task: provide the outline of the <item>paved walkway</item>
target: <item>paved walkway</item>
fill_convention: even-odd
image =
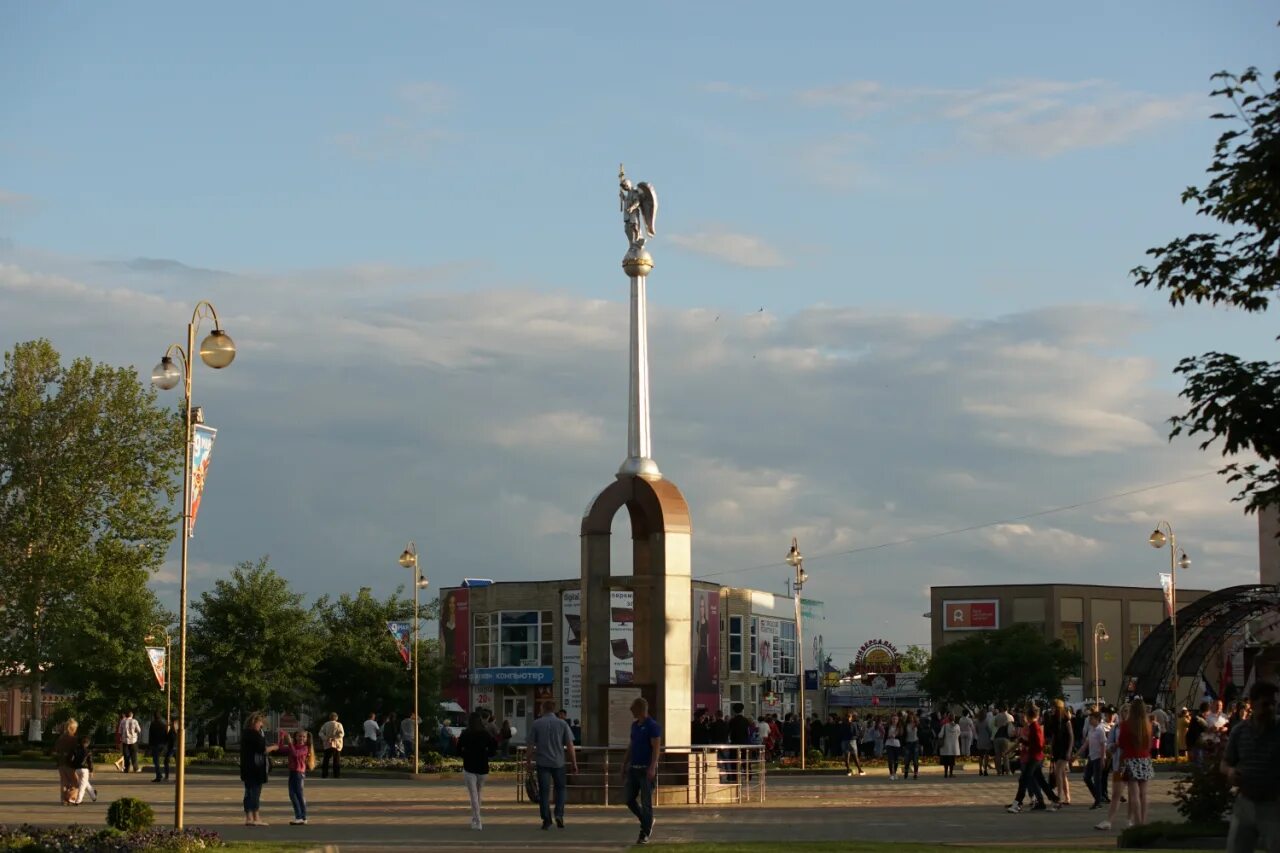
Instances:
[[[484,832],[470,831],[467,796],[459,776],[419,781],[350,777],[339,780],[308,779],[309,826],[291,827],[285,776],[277,774],[263,791],[263,815],[272,825],[264,828],[243,827],[242,786],[232,774],[188,775],[186,825],[218,830],[228,840],[260,839],[336,845],[365,852],[418,848],[501,851],[537,847],[549,850],[623,850],[636,838],[637,824],[625,807],[569,806],[566,830],[540,831],[536,806],[517,802],[514,777],[494,776],[485,791]],[[882,772],[866,776],[771,777],[764,805],[716,807],[664,807],[658,810],[654,841],[670,842],[746,840],[763,841],[875,840],[998,845],[1024,843],[1099,846],[1113,843],[1114,834],[1092,829],[1100,814],[1087,808],[1088,796],[1078,774],[1071,779],[1077,805],[1059,812],[1005,814],[1016,787],[1016,779],[965,774],[946,781],[933,770],[916,781],[890,782]],[[126,776],[111,770],[98,773],[99,802],[71,808],[58,805],[54,770],[0,769],[0,823],[104,824],[107,803],[124,794],[147,799],[156,810],[158,823],[172,823],[173,785],[151,783],[149,773]],[[1151,785],[1151,820],[1176,818],[1170,795],[1172,777],[1164,773]],[[1117,827],[1124,825],[1123,806]]]

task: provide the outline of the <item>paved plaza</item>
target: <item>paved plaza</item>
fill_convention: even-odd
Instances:
[[[459,775],[418,781],[351,776],[338,780],[307,779],[310,825],[291,827],[285,776],[274,776],[263,792],[263,818],[272,824],[264,829],[243,826],[242,786],[233,774],[193,773],[188,778],[187,825],[218,830],[227,840],[298,841],[364,851],[399,850],[429,845],[434,849],[510,849],[621,850],[635,840],[637,824],[624,807],[569,806],[565,830],[540,831],[536,806],[517,801],[514,777],[494,775],[487,787],[483,832],[470,831],[468,800]],[[856,840],[937,843],[1107,845],[1116,833],[1102,833],[1091,828],[1101,813],[1087,809],[1088,796],[1078,774],[1072,777],[1076,805],[1058,812],[1004,813],[1014,794],[1016,779],[965,774],[945,781],[933,767],[917,781],[890,782],[883,773],[854,779],[843,776],[771,777],[763,805],[659,808],[654,842]],[[107,802],[125,794],[146,799],[155,807],[159,824],[172,822],[172,785],[151,783],[149,773],[125,776],[112,770],[98,773],[100,801],[72,808],[59,806],[54,770],[0,769],[0,823],[104,824]],[[1151,820],[1176,819],[1170,794],[1173,775],[1164,772],[1151,786]]]

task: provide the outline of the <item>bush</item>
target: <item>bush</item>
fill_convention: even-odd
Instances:
[[[1188,822],[1195,824],[1216,824],[1224,822],[1229,816],[1234,802],[1234,797],[1226,777],[1220,772],[1217,761],[1192,766],[1190,772],[1175,783],[1174,798],[1177,810]]]
[[[825,757],[821,751],[817,749],[809,749],[807,753],[807,763],[813,765],[817,765],[824,761]]]
[[[47,757],[43,751],[38,749],[25,749],[18,752],[18,758],[22,760],[42,760]]]
[[[130,797],[124,797],[111,803],[107,815],[107,821],[108,825],[124,832],[132,833],[141,831],[150,828],[154,822],[154,813],[150,805],[142,800]]]
[[[25,825],[15,828],[0,826],[0,851],[7,853],[47,853],[52,850],[61,853],[189,853],[224,846],[217,833],[195,829],[176,830],[165,828],[156,828],[134,833],[125,833],[113,828],[97,830],[85,826],[75,825],[63,828],[52,828]]]
[[[1190,839],[1212,839],[1225,837],[1228,825],[1222,822],[1206,823],[1189,823],[1156,822],[1129,828],[1123,831],[1117,841],[1117,846],[1123,848],[1146,848],[1171,846],[1168,842]]]
[[[221,759],[225,756],[226,752],[222,746],[208,746],[204,751],[204,754],[209,758],[215,760]]]

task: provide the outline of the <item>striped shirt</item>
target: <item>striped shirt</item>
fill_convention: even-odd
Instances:
[[[1239,776],[1240,793],[1249,799],[1258,802],[1275,801],[1280,794],[1280,721],[1265,728],[1252,720],[1232,728],[1224,757],[1225,763],[1235,769]]]

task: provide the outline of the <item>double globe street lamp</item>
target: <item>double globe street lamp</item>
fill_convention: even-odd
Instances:
[[[197,304],[187,328],[187,342],[185,348],[179,344],[171,344],[152,372],[151,381],[154,386],[163,390],[172,390],[182,381],[184,395],[183,406],[185,437],[183,485],[183,507],[180,532],[181,554],[179,616],[179,650],[177,754],[174,827],[181,830],[184,824],[185,780],[185,740],[186,726],[185,703],[187,643],[187,611],[188,541],[190,537],[192,494],[192,460],[194,445],[194,428],[192,398],[192,379],[196,332],[202,320],[211,319],[215,328],[200,344],[199,354],[202,361],[213,369],[223,369],[234,361],[236,354],[235,344],[221,327],[214,306],[205,300]]]
[[[419,712],[419,642],[420,608],[419,601],[420,591],[428,587],[429,582],[419,569],[419,558],[415,543],[411,540],[398,559],[401,566],[414,572],[414,619],[412,656],[414,672],[413,697],[414,763],[414,771],[415,777],[419,772],[420,726],[421,718]]]

